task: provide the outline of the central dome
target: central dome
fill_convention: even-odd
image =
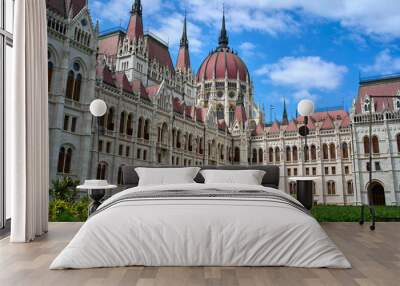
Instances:
[[[247,67],[238,55],[231,50],[228,46],[228,37],[225,25],[225,14],[223,14],[222,25],[220,34],[219,39],[219,45],[217,49],[213,52],[205,59],[201,65],[197,74],[197,80],[200,81],[218,79],[225,79],[225,74],[229,80],[235,80],[239,78],[239,80],[244,81],[250,79]]]
[[[238,78],[242,81],[246,81],[248,76],[248,70],[246,66],[239,56],[236,55],[233,51],[228,48],[219,48],[207,57],[203,62],[199,70],[197,75],[198,81],[217,79],[225,79],[225,74],[229,80],[235,80]]]

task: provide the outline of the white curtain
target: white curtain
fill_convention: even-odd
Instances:
[[[49,151],[48,140],[48,102],[47,79],[47,40],[46,7],[45,0],[19,0],[15,2],[14,35],[14,60],[13,85],[14,95],[6,97],[6,165],[7,169],[6,178],[6,185],[11,191],[11,233],[10,242],[26,242],[30,241],[46,232],[48,228],[48,196],[49,182],[48,155]]]

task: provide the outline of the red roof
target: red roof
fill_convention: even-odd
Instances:
[[[155,96],[158,91],[160,87],[160,85],[152,85],[154,86],[150,86],[146,87],[146,92],[149,97],[151,97]]]
[[[174,68],[170,54],[167,46],[166,46],[162,43],[151,36],[147,35],[148,43],[148,47],[149,57],[151,60],[155,59],[163,66],[167,67],[173,72],[174,72]]]
[[[110,67],[106,66],[102,69],[102,72],[103,82],[110,85],[115,86],[114,77],[113,73],[112,72],[109,68]]]
[[[185,106],[185,113],[186,117],[188,117],[192,119],[194,119],[194,115],[195,107],[193,106]]]
[[[216,51],[211,54],[205,59],[200,67],[198,72],[197,77],[199,81],[203,80],[208,80],[213,79],[214,75],[216,79],[224,79],[226,72],[228,79],[236,80],[239,72],[239,79],[245,82],[248,75],[248,70],[246,66],[239,56],[238,56],[228,49],[221,50]]]
[[[285,131],[289,132],[293,132],[298,130],[296,123],[294,120],[291,120],[288,125]]]
[[[150,99],[147,93],[146,89],[143,85],[141,81],[142,80],[133,80],[132,83],[132,90],[138,94],[141,96],[139,97],[146,99],[146,100],[150,100]]]
[[[268,132],[269,133],[276,133],[280,132],[280,127],[277,121],[275,121],[272,125]]]
[[[384,80],[367,83],[362,83],[359,88],[358,95],[355,107],[355,113],[361,113],[361,103],[364,102],[365,95],[374,96],[393,96],[397,94],[400,90],[400,77],[396,77],[398,78],[393,78],[389,80]],[[381,97],[383,98],[374,98],[373,100],[375,105],[375,109],[377,112],[381,112],[385,110],[385,109],[389,110],[393,110],[393,98],[387,98]]]
[[[68,16],[69,7],[67,7],[68,2],[70,2],[72,7],[73,17],[74,17],[84,8],[86,4],[86,0],[72,0],[68,1],[62,0],[46,0],[46,2],[47,8],[51,9],[65,18],[69,17]]]
[[[115,80],[119,88],[122,88],[126,92],[132,92],[132,88],[129,81],[128,80],[125,73],[123,72],[119,72],[115,74]]]
[[[104,36],[99,39],[99,51],[98,51],[100,55],[103,54],[110,56],[112,55],[116,55],[118,50],[118,45],[120,41],[124,35],[121,31],[119,31],[112,34]]]
[[[252,135],[255,136],[259,136],[263,134],[264,132],[264,124],[260,123],[256,126],[255,130],[254,130]]]
[[[176,69],[179,70],[186,72],[187,71],[190,69],[190,58],[189,51],[185,46],[181,46],[183,47],[180,47],[177,60]]]
[[[327,116],[323,122],[322,126],[321,127],[322,130],[330,129],[334,129],[334,125],[332,120],[330,116]]]
[[[173,100],[173,111],[178,113],[183,114],[184,109],[184,105],[178,97],[174,97]]]
[[[333,110],[335,111],[331,111],[317,112],[308,117],[310,118],[316,122],[319,122],[324,121],[329,115],[332,119],[336,120],[340,120],[343,118],[348,116],[348,113],[344,110]],[[298,123],[303,123],[304,121],[304,117],[302,116],[298,116],[296,120],[297,120]]]
[[[217,123],[218,125],[218,129],[221,130],[226,130],[227,125],[226,124],[225,120],[223,119],[219,119]]]
[[[139,15],[135,13],[131,15],[128,26],[127,33],[127,37],[131,40],[137,39],[141,37],[143,37],[144,33],[143,32],[143,26],[142,17]]]
[[[351,117],[347,116],[346,117],[345,116],[341,122],[340,128],[341,126],[341,128],[345,128],[349,126],[350,126],[351,122],[350,118]]]
[[[235,113],[235,120],[237,120],[239,122],[243,122],[243,123],[247,121],[247,116],[245,111],[244,106],[240,105],[238,106],[236,106]]]
[[[196,119],[199,123],[200,122],[204,123],[205,121],[206,114],[207,112],[207,108],[196,108]]]

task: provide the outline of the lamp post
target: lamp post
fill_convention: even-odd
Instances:
[[[92,101],[89,108],[91,114],[96,118],[97,130],[97,162],[96,167],[99,163],[99,151],[98,147],[99,141],[99,123],[100,117],[104,116],[107,110],[107,106],[105,102],[103,100],[99,99],[96,99]]]
[[[297,186],[297,199],[308,209],[312,209],[313,197],[312,188],[313,180],[309,178],[304,177],[304,164],[306,156],[306,150],[308,153],[307,142],[307,136],[309,133],[308,122],[308,118],[314,111],[314,104],[311,100],[305,99],[299,102],[297,109],[300,115],[304,116],[304,125],[299,128],[299,134],[304,137],[304,142],[305,142],[303,150],[303,177],[297,178],[296,182]]]

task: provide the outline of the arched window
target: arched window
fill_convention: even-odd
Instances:
[[[398,133],[396,137],[397,143],[397,149],[400,154],[400,133],[399,134]]]
[[[290,162],[291,160],[291,151],[290,146],[287,146],[286,149],[286,161]]]
[[[133,134],[133,115],[131,114],[128,115],[127,124],[127,134],[128,136],[132,136]]]
[[[111,107],[108,112],[107,117],[107,128],[108,130],[113,131],[114,129],[114,109],[115,108]]]
[[[125,121],[126,117],[125,119],[126,115],[124,111],[122,113],[121,111],[120,120],[120,125],[119,132],[122,134],[126,133],[125,132]]]
[[[50,61],[48,61],[48,91],[50,91],[51,87],[52,78],[53,76],[54,64]]]
[[[68,174],[71,172],[72,152],[72,148],[61,147],[59,151],[58,163],[57,168],[57,172],[60,173]]]
[[[275,162],[280,162],[280,151],[279,147],[276,147],[275,150]]]
[[[74,77],[74,73],[71,69],[71,71],[69,71],[67,79],[66,96],[66,98],[68,98],[72,99],[73,97],[73,93]]]
[[[308,145],[305,145],[304,148],[304,158],[305,162],[308,162],[310,159],[309,153],[309,149]]]
[[[336,158],[336,155],[335,144],[333,143],[332,142],[329,146],[330,155],[330,159],[333,160],[337,159]]]
[[[143,125],[143,119],[141,116],[138,121],[138,127],[137,136],[138,138],[142,138],[143,134],[142,135]]]
[[[335,195],[336,193],[336,189],[335,182],[333,181],[328,181],[327,183],[328,195]]]
[[[364,136],[363,139],[364,152],[365,154],[369,154],[369,148],[370,150],[369,143],[369,138],[368,136]]]
[[[252,151],[252,163],[256,163],[257,161],[257,151],[258,150],[254,149]]]
[[[220,119],[224,119],[224,108],[222,104],[219,104],[217,107],[217,117],[218,121]]]
[[[323,158],[324,160],[328,160],[329,159],[328,154],[328,145],[324,143],[323,146]]]
[[[193,144],[192,140],[193,142],[192,134],[189,134],[188,139],[188,150],[191,151],[193,150],[193,147],[192,142]],[[222,151],[222,148],[221,149]]]
[[[342,145],[342,158],[344,159],[348,159],[349,155],[348,148],[348,144],[345,142],[343,142]]]
[[[120,166],[118,169],[117,183],[118,185],[122,185],[123,183],[123,176],[122,167],[124,166]]]
[[[181,148],[181,132],[179,129],[177,132],[176,144],[176,148]],[[210,153],[210,150],[209,151]]]
[[[354,194],[352,180],[348,180],[350,181],[347,181],[347,193],[348,195],[352,195]]]
[[[240,151],[239,147],[235,147],[234,152],[234,162],[240,162]]]
[[[232,104],[229,108],[229,124],[232,124],[234,122],[234,118],[235,108]]]
[[[372,149],[374,154],[378,154],[380,152],[379,149],[379,141],[377,136],[375,134],[372,138]]]
[[[259,154],[258,155],[259,163],[263,163],[263,149],[260,148],[258,151]]]
[[[274,152],[272,147],[270,147],[268,151],[268,155],[269,161],[271,164],[273,161],[273,156],[274,158],[273,154]]]
[[[298,153],[297,146],[293,146],[292,149],[292,158],[294,162],[298,161]]]
[[[311,145],[311,160],[314,161],[317,159],[316,151],[316,147],[315,145]]]
[[[145,140],[149,140],[150,128],[150,121],[148,118],[145,122],[144,129],[144,138]]]
[[[80,101],[80,96],[82,80],[82,76],[80,72],[81,67],[79,63],[75,62],[73,65],[72,69],[69,71],[67,81],[66,94],[66,98],[68,98],[72,99],[76,101]]]
[[[107,164],[104,162],[100,162],[97,167],[96,179],[101,180],[105,180],[107,175]]]

